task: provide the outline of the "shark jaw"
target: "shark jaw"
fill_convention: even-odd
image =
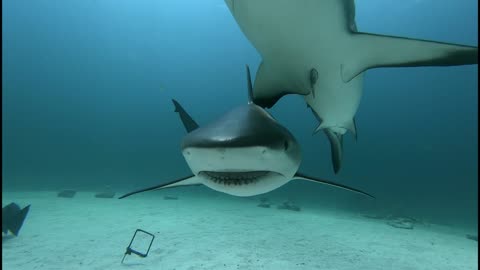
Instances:
[[[291,143],[288,149],[274,149],[262,146],[225,148],[201,148],[193,147],[184,149],[183,154],[190,168],[200,183],[214,190],[236,196],[253,196],[269,192],[282,186],[287,183],[292,179],[299,167],[301,160],[298,146]]]
[[[214,190],[235,196],[244,197],[253,196],[269,192],[278,188],[289,182],[291,178],[287,178],[279,173],[268,171],[240,171],[236,172],[230,171],[215,172],[209,171],[210,172],[203,171],[197,176],[204,185]]]

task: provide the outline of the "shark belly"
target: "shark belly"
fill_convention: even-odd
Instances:
[[[363,72],[349,81],[343,81],[342,76],[343,68],[349,65],[353,57],[350,47],[352,43],[350,37],[339,36],[337,40],[343,40],[335,45],[330,42],[317,42],[322,44],[320,48],[307,46],[303,48],[292,49],[294,41],[288,41],[275,49],[274,53],[270,50],[261,53],[264,60],[258,71],[254,87],[254,96],[261,98],[265,96],[275,96],[279,93],[294,93],[304,95],[304,99],[322,121],[322,128],[330,128],[337,133],[342,134],[352,126],[352,122],[360,104],[363,91]],[[318,78],[315,84],[311,85],[309,76],[312,69],[318,71]],[[328,40],[325,36],[321,38]]]
[[[239,26],[242,31],[259,52],[264,52],[274,50],[281,44],[281,46],[288,46],[293,45],[296,49],[309,43],[314,44],[316,39],[320,34],[329,36],[324,41],[332,40],[337,41],[337,34],[348,35],[346,26],[345,17],[344,0],[296,1],[292,9],[292,0],[225,0],[226,3]],[[284,41],[291,41],[287,45]],[[308,31],[315,28],[314,32]]]
[[[321,128],[328,128],[337,133],[342,135],[352,127],[352,123],[359,106],[363,92],[363,72],[350,81],[346,83],[338,78],[330,78],[326,76],[319,76],[318,82],[314,89],[314,92],[304,96],[304,99],[307,103],[321,120]],[[335,76],[340,76],[339,72]]]
[[[352,121],[354,114],[357,110],[361,94],[361,76],[350,84],[345,82],[342,78],[342,69],[350,66],[357,58],[355,51],[355,41],[352,37],[345,18],[345,0],[300,1],[295,4],[299,7],[292,9],[291,0],[225,0],[242,31],[261,56],[263,60],[256,75],[253,91],[253,96],[257,99],[269,99],[276,100],[285,94],[291,94],[312,95],[306,98],[307,103],[313,108],[326,124],[330,122],[329,126],[340,125]],[[310,82],[310,72],[313,68],[317,70],[319,75],[318,81],[313,88]]]

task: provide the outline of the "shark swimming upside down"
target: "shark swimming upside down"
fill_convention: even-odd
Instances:
[[[348,130],[356,136],[357,130],[354,119],[362,96],[364,71],[374,68],[390,67],[447,66],[478,64],[478,47],[358,32],[355,20],[355,5],[353,0],[224,0],[243,33],[261,55],[262,61],[257,71],[253,88],[253,99],[256,104],[265,108],[271,108],[285,94],[301,94],[320,123],[314,132],[322,130],[327,136],[330,142],[333,167],[335,174],[340,170],[342,157],[342,137]]]

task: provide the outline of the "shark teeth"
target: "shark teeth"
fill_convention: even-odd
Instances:
[[[245,185],[253,183],[258,181],[262,177],[266,176],[271,172],[267,171],[256,171],[234,172],[224,172],[206,171],[202,171],[201,173],[216,183],[227,185]]]

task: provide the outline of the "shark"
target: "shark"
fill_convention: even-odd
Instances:
[[[29,211],[30,205],[27,206],[22,209],[20,206],[15,203],[11,203],[6,206],[2,208],[2,233],[6,234],[10,231],[13,235],[18,236],[20,230]]]
[[[355,20],[355,2],[351,0],[224,0],[240,29],[260,55],[262,60],[256,73],[253,91],[253,99],[256,104],[264,108],[271,108],[279,99],[288,94],[301,94],[319,123],[314,132],[324,131],[331,145],[331,156],[334,172],[338,173],[341,167],[343,148],[343,136],[349,130],[357,140],[357,129],[355,118],[363,92],[363,76],[366,70],[376,68],[395,67],[447,66],[478,64],[478,47],[401,37],[359,32]]]
[[[253,196],[269,192],[278,188],[293,180],[306,180],[339,188],[374,198],[372,195],[361,190],[328,180],[309,176],[298,171],[302,158],[300,146],[294,136],[265,110],[253,102],[252,95],[252,86],[249,68],[247,64],[247,80],[249,99],[247,104],[233,108],[218,119],[201,128],[176,100],[172,100],[187,132],[182,140],[181,147],[182,153],[192,173],[185,177],[150,187],[131,192],[119,197],[121,199],[142,192],[182,186],[203,185],[214,190],[235,196],[244,197]]]

